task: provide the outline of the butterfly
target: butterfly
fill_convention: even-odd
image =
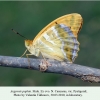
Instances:
[[[77,39],[78,35],[79,32],[82,26],[83,22],[83,20],[80,14],[74,13],[66,15],[65,15],[58,18],[53,21],[40,31],[36,37],[32,40],[25,40],[25,45],[27,49],[30,53],[31,54],[27,54],[27,56],[30,55],[34,55],[38,57],[42,54],[43,58],[47,58],[54,59],[60,61],[66,61],[68,63],[73,63],[75,59],[78,55],[79,47],[80,44]]]

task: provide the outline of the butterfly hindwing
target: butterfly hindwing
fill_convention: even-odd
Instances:
[[[42,52],[44,56],[48,58],[49,55],[49,58],[57,59],[61,61],[65,61],[70,62],[74,61],[74,58],[77,57],[77,53],[79,49],[79,43],[76,38],[73,34],[69,27],[65,26],[67,25],[61,24],[55,24],[57,25],[53,26],[47,30],[43,36],[38,40],[39,42],[39,48],[41,52],[41,54]]]

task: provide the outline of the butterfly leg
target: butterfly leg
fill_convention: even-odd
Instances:
[[[42,71],[42,72],[47,70],[48,66],[51,66],[51,64],[44,58],[39,65],[40,67],[40,71]],[[29,68],[31,68],[30,65],[31,67],[30,63],[30,60],[28,56],[32,55],[34,54],[26,54],[26,55],[28,59],[29,64]]]
[[[29,66],[28,68],[30,68],[30,61],[28,56],[30,55],[34,55],[32,54],[27,54],[25,53],[27,52],[27,48],[24,53],[23,53],[21,57],[22,57],[26,54],[26,56],[28,58]]]
[[[27,50],[27,48],[24,53],[23,53],[21,57],[22,57],[26,54]]]
[[[27,56],[32,55],[34,54],[26,54],[27,59],[28,57],[29,67],[28,66],[29,70],[31,67],[29,66],[31,66],[29,57]]]

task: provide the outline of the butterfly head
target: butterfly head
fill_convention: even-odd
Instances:
[[[31,40],[25,40],[25,45],[28,50],[32,44],[33,41]]]
[[[28,50],[32,55],[39,56],[39,51],[40,53],[39,49],[36,48],[34,44],[33,46],[33,40],[25,40],[25,45]]]

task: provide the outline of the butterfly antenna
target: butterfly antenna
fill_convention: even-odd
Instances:
[[[13,32],[17,34],[26,39],[28,39],[13,29],[11,29]]]

